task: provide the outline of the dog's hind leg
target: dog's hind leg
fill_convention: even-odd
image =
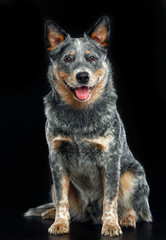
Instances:
[[[118,197],[119,213],[120,219],[120,223],[121,227],[136,227],[136,222],[138,218],[142,218],[144,220],[148,222],[152,221],[148,202],[149,188],[145,178],[145,175],[140,172],[136,172],[129,170],[128,170],[121,176],[120,183]]]
[[[131,200],[135,182],[135,179],[134,175],[131,171],[127,171],[121,176],[120,181],[118,196],[119,215],[120,217],[120,226],[123,227],[136,227],[137,214],[133,208],[133,205],[132,200]]]

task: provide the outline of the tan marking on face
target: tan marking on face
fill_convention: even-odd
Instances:
[[[113,136],[112,135],[108,135],[104,137],[100,137],[92,139],[82,139],[82,141],[86,141],[91,143],[95,145],[100,148],[103,152],[108,152],[110,144],[113,140]]]
[[[59,77],[63,80],[64,78],[64,80],[68,78],[69,77],[68,74],[62,71],[59,71]]]
[[[75,55],[75,52],[73,51],[70,52],[71,55]]]
[[[62,71],[58,71],[57,64],[54,68],[54,73],[56,80],[57,89],[59,93],[64,101],[66,103],[72,106],[73,108],[77,109],[81,109],[96,101],[100,96],[103,90],[105,85],[105,81],[104,77],[105,73],[105,68],[100,69],[95,73],[91,73],[90,76],[90,82],[91,86],[95,86],[91,93],[91,96],[89,100],[85,102],[82,102],[78,100],[74,97],[74,95],[68,88],[63,81],[64,80],[71,86],[76,86],[77,82],[76,78],[76,74],[77,73],[73,72],[69,75]]]
[[[54,68],[54,73],[56,80],[55,84],[56,84],[59,89],[63,96],[64,95],[68,94],[69,91],[72,94],[65,84],[64,84],[63,80],[67,81],[65,82],[67,83],[71,86],[75,86],[76,82],[76,77],[74,72],[70,73],[72,74],[67,74],[67,73],[63,71],[59,71],[58,68],[57,64]],[[67,88],[68,89],[67,93],[64,93],[64,90],[65,92]]]
[[[75,98],[73,94],[68,88],[69,87],[65,86],[63,82],[59,82],[57,85],[57,87],[58,91],[62,98],[66,103],[70,105],[74,108],[77,109],[81,109],[96,101],[100,96],[103,90],[104,86],[104,79],[103,79],[96,85],[92,92],[91,97],[88,101],[84,102],[79,101],[76,99]]]
[[[105,72],[105,68],[102,68],[98,70],[95,72],[95,75],[97,79],[102,76],[104,76]]]
[[[90,50],[86,50],[85,53],[85,54],[89,55],[87,54],[90,54]]]

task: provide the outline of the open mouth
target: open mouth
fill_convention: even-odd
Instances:
[[[90,99],[92,90],[93,90],[95,86],[90,87],[86,86],[85,85],[80,87],[74,88],[69,85],[65,80],[63,80],[65,84],[68,88],[74,95],[78,100],[82,101],[86,101]]]

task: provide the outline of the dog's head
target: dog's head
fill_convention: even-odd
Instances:
[[[71,105],[76,108],[81,108],[93,102],[100,97],[106,83],[106,76],[107,72],[106,57],[109,39],[110,31],[110,26],[108,17],[100,18],[93,28],[82,38],[71,38],[68,34],[52,21],[47,21],[45,28],[45,34],[47,46],[51,62],[50,71],[50,75],[52,87],[59,93],[62,98],[66,103]]]

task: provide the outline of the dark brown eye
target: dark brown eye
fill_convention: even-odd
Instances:
[[[90,56],[89,59],[91,61],[95,61],[96,59],[96,57],[92,56]]]
[[[68,57],[65,58],[64,61],[67,62],[71,63],[72,62],[72,58],[68,56]]]

